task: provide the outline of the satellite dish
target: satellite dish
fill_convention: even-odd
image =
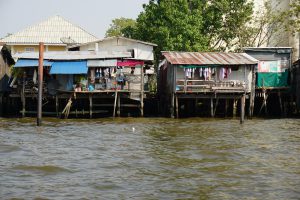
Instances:
[[[78,43],[74,40],[70,38],[72,37],[62,37],[60,38],[61,42],[63,42],[65,44],[76,44]]]

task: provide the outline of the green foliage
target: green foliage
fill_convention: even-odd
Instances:
[[[298,1],[294,0],[290,5],[290,10],[285,12],[284,14],[289,20],[287,26],[286,25],[287,30],[291,31],[293,33],[300,32],[300,1]]]
[[[134,39],[138,39],[158,44],[157,53],[163,50],[168,51],[208,51],[224,49],[231,49],[234,45],[233,40],[237,37],[239,29],[250,19],[252,13],[253,5],[246,0],[220,0],[216,1],[206,0],[150,0],[148,4],[143,5],[144,11],[138,16],[136,26],[130,30],[130,34]]]
[[[121,36],[128,37],[132,37],[131,34],[132,33],[134,28],[135,28],[136,22],[135,20],[127,18],[122,18],[124,17],[120,18],[119,18],[112,20],[112,23],[109,28],[106,32],[105,37]]]
[[[275,34],[281,29],[284,22],[283,17],[282,17],[280,12],[274,12],[271,6],[270,2],[265,2],[263,8],[262,6],[261,10],[254,14],[250,20],[239,28],[238,31],[238,36],[236,40],[236,45],[238,50],[240,50],[244,47],[259,47],[263,45],[269,45],[271,37]]]

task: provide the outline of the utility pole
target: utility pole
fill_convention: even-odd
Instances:
[[[38,75],[38,100],[37,117],[37,126],[41,126],[42,118],[42,103],[43,85],[43,67],[44,47],[44,43],[40,42],[39,45],[39,58]]]

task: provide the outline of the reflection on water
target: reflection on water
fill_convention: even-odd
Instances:
[[[150,119],[142,118],[79,120],[67,120],[43,119],[44,127],[35,127],[35,119],[26,118],[22,119],[0,119],[0,199],[22,198],[27,199],[41,198],[48,199],[298,199],[300,195],[300,119],[285,119],[267,120],[255,119],[240,125],[237,120],[185,119],[180,120],[157,118]]]

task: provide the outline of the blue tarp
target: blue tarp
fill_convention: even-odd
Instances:
[[[19,59],[14,66],[15,67],[38,67],[39,63],[38,65],[38,60],[36,59]],[[43,66],[51,66],[52,64],[52,62],[47,61],[49,60],[44,60],[43,62]]]
[[[50,74],[87,74],[88,70],[87,63],[87,61],[62,61],[58,62],[53,62],[50,72]]]

